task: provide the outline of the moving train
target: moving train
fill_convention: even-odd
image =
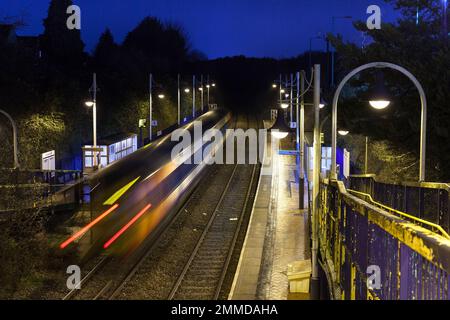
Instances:
[[[210,129],[217,129],[224,132],[229,126],[231,114],[224,109],[214,109],[194,120],[202,122],[202,134],[194,134],[194,121],[180,128],[190,133],[192,140],[191,147],[178,155],[184,159],[172,159],[172,150],[180,141],[172,141],[172,134],[166,135],[118,161],[104,168],[89,178],[91,206],[93,215],[91,222],[72,235],[59,246],[63,250],[71,246],[82,237],[89,235],[91,239],[88,246],[82,252],[83,258],[88,258],[102,250],[119,255],[126,255],[157,234],[170,221],[174,214],[178,211],[197,184],[205,170],[205,162],[186,164],[181,160],[194,157],[196,153],[212,152],[210,142],[203,142],[203,133]]]

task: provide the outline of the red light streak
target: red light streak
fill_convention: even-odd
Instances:
[[[132,225],[149,209],[151,208],[151,204],[149,204],[143,209],[135,216],[123,227],[109,240],[103,245],[104,249],[106,249],[115,241]]]
[[[63,249],[69,245],[71,243],[80,237],[96,224],[120,206],[116,204],[110,208],[99,216],[73,235],[59,246],[61,247],[59,248]]]

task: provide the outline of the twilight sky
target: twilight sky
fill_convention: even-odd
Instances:
[[[381,7],[384,21],[394,21],[398,14],[382,0],[174,0],[74,0],[74,4],[79,5],[82,11],[82,36],[89,52],[93,49],[102,31],[107,27],[111,29],[117,42],[121,42],[127,33],[132,29],[147,15],[155,16],[164,21],[176,22],[184,27],[194,48],[203,52],[210,58],[238,55],[281,58],[294,56],[309,49],[309,39],[320,33],[332,32],[332,16],[352,16],[354,20],[367,20],[366,8],[374,3]],[[28,26],[20,30],[18,34],[38,34],[43,31],[42,20],[46,17],[49,0],[0,0],[0,21],[9,16],[23,16]],[[361,44],[363,36],[354,30],[349,20],[336,19],[335,32],[343,34],[347,40]],[[313,40],[313,49],[320,50],[325,48],[325,41]]]

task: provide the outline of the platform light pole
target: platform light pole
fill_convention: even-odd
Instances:
[[[4,115],[10,122],[13,130],[13,143],[14,163],[14,169],[16,169],[20,167],[18,159],[18,132],[16,124],[12,117],[5,111],[0,109],[0,113]]]
[[[365,158],[364,173],[367,174],[368,172],[368,136],[366,136],[365,139]]]
[[[305,72],[297,72],[297,90],[300,94],[300,111],[298,107],[299,99],[297,94],[297,134],[299,142],[298,149],[300,157],[299,158],[299,184],[300,198],[299,205],[300,209],[305,209],[304,196],[304,191],[305,171],[304,167],[305,159],[304,161],[305,149],[305,102],[304,98],[305,84]]]
[[[181,81],[180,77],[181,78],[180,74],[178,74],[177,81],[178,88],[177,93],[177,123],[179,127],[181,124],[181,114],[180,116],[181,110],[181,87],[180,89]]]
[[[292,124],[293,120],[293,84],[294,86],[293,82],[294,80],[292,72],[290,75],[290,121]]]
[[[207,102],[208,108],[209,110],[210,100],[210,86],[211,88],[210,81],[210,77],[211,76],[207,75]]]
[[[153,120],[152,118],[153,100],[152,90],[153,80],[153,76],[150,72],[149,79],[149,142],[153,141],[152,140],[152,131],[153,123],[152,125]]]
[[[337,180],[336,148],[337,146],[337,110],[340,94],[345,84],[355,75],[362,71],[373,68],[378,69],[389,68],[400,72],[409,78],[414,84],[419,92],[421,105],[421,119],[420,142],[420,153],[419,176],[419,182],[424,182],[426,178],[426,144],[427,106],[427,102],[425,93],[422,86],[414,75],[401,66],[385,62],[373,62],[361,66],[353,70],[346,76],[344,78],[338,86],[334,96],[332,110],[332,163],[331,178]],[[374,106],[373,102],[371,105]]]
[[[201,90],[201,112],[203,115],[204,107],[204,89],[203,84],[204,86],[203,79],[204,81],[203,77],[203,73],[201,76],[200,92]]]
[[[93,73],[93,81],[91,89],[89,90],[93,95],[92,94],[93,100],[91,101],[86,101],[85,104],[88,107],[92,107],[93,109],[93,161],[93,165],[95,168],[98,164],[97,153],[97,121],[97,104],[96,100],[97,88],[97,82],[96,73]]]
[[[195,104],[196,96],[196,77],[197,76],[193,75],[193,97],[192,114],[194,120],[195,118],[196,112],[195,107],[196,109],[196,102]]]
[[[447,14],[448,0],[441,0],[442,2],[443,9],[442,18],[442,32],[445,40],[447,40],[449,36],[448,29],[448,19]]]
[[[314,159],[313,182],[313,192],[312,215],[311,222],[312,220],[312,266],[311,289],[311,296],[313,300],[318,300],[320,296],[318,257],[318,235],[319,199],[321,156],[320,125],[320,69],[320,65],[316,64],[314,67],[314,148]]]

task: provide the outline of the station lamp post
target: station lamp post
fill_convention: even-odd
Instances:
[[[179,127],[181,124],[181,115],[180,117],[181,109],[181,78],[180,74],[178,74],[177,81],[177,123]]]
[[[152,133],[153,127],[153,94],[154,78],[152,74],[150,74],[149,77],[149,142],[151,142],[153,137]],[[165,94],[161,93],[157,94],[158,99],[162,100],[165,99]]]
[[[93,95],[92,97],[93,97],[92,101],[86,101],[85,104],[87,107],[92,108],[93,112],[93,161],[93,165],[95,168],[98,164],[97,153],[97,105],[96,97],[97,91],[97,82],[96,73],[94,73],[93,76],[93,81],[92,86],[90,91],[91,91]]]
[[[204,107],[204,91],[203,84],[204,86],[203,80],[204,82],[203,75],[201,75],[201,82],[199,90],[201,91],[201,112],[203,115]]]
[[[192,111],[192,115],[193,119],[195,119],[196,111],[196,102],[195,104],[196,96],[195,98],[196,92],[196,77],[197,76],[193,75],[193,83],[192,88],[193,100]]]
[[[360,66],[349,73],[341,82],[337,88],[333,99],[332,116],[332,163],[331,178],[336,180],[337,178],[336,152],[337,128],[337,110],[340,94],[345,84],[355,75],[362,71],[373,68],[378,69],[383,69],[387,68],[399,71],[410,79],[414,84],[419,92],[421,105],[421,119],[420,142],[420,153],[419,176],[419,182],[425,181],[426,175],[425,169],[426,161],[426,135],[427,113],[427,102],[425,92],[416,77],[403,67],[391,63],[383,62],[373,62]],[[383,109],[389,106],[390,102],[378,87],[378,93],[382,93],[379,96],[372,97],[369,104],[376,109]],[[377,82],[380,81],[380,76],[377,76]],[[380,86],[379,82],[376,87]]]
[[[214,82],[210,83],[210,79],[208,74],[207,93],[207,99],[208,107],[209,109],[210,101],[210,91],[211,89],[216,87],[216,83]]]

